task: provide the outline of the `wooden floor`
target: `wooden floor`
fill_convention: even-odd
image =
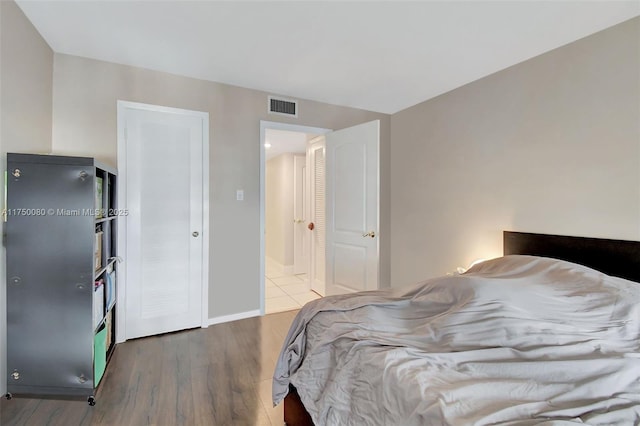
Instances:
[[[0,401],[0,424],[4,426],[15,425],[57,425],[64,426],[87,425],[163,425],[216,426],[283,425],[283,405],[273,408],[271,401],[271,380],[282,343],[297,311],[290,311],[197,329],[129,341],[118,345],[96,395],[96,406],[90,407],[85,400],[75,401],[17,398]]]

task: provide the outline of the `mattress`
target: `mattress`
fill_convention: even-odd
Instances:
[[[475,266],[464,274],[432,279],[404,288],[327,297],[305,305],[294,320],[279,357],[273,378],[273,404],[279,404],[287,394],[289,383],[296,387],[301,399],[316,425],[563,425],[568,424],[627,425],[640,424],[640,284],[609,276],[580,265],[546,258],[513,255],[491,260]]]

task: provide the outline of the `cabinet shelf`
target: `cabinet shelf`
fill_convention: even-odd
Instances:
[[[114,307],[115,307],[115,303],[113,303],[109,309],[105,312],[105,314],[97,325],[98,326],[94,327],[94,334],[104,325],[105,321],[108,316],[109,313],[112,312]]]
[[[96,224],[100,224],[106,222],[114,220],[118,217],[116,216],[110,216],[108,217],[96,218],[95,222]]]
[[[107,265],[99,269],[94,272],[94,277],[97,278],[99,277],[106,272],[109,268],[113,266],[117,260],[116,256],[115,258],[110,258],[107,263]]]

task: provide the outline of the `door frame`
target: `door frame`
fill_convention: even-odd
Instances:
[[[210,143],[209,134],[209,113],[205,112],[127,101],[117,100],[117,160],[118,176],[116,189],[118,209],[126,209],[126,139],[125,116],[126,110],[132,109],[200,117],[203,121],[202,135],[203,139],[202,172],[202,259],[202,286],[201,327],[205,328],[209,325],[208,312],[209,277],[209,236],[210,232],[209,221],[209,147]],[[117,300],[116,311],[116,343],[126,342],[126,292],[121,290],[116,293]],[[117,254],[126,261],[126,221],[119,221],[117,228]],[[126,288],[126,268],[117,274],[117,288]]]
[[[260,316],[265,315],[265,296],[266,292],[265,283],[265,172],[266,168],[265,139],[267,129],[291,131],[309,134],[325,134],[334,130],[332,129],[322,128],[268,121],[260,120],[260,169],[259,173],[260,177],[260,236],[259,266],[260,300]]]

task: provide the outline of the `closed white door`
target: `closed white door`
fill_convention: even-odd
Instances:
[[[307,241],[309,235],[306,228],[307,208],[305,200],[307,196],[306,179],[306,157],[303,155],[294,155],[294,219],[293,223],[294,231],[294,274],[302,274],[307,272],[308,266],[308,255],[309,247]]]
[[[307,231],[310,236],[309,248],[310,246],[308,276],[311,289],[324,297],[325,293],[325,218],[326,214],[325,199],[325,140],[324,136],[320,136],[310,141],[307,148],[307,160],[309,196],[308,198],[309,212],[309,218],[307,222]]]
[[[125,219],[126,230],[125,279],[126,305],[125,326],[127,339],[198,327],[202,325],[203,266],[203,150],[208,116],[204,113],[163,108],[159,110],[126,108],[121,117],[125,122],[125,164],[119,164],[120,169],[124,166],[126,207],[128,214]]]
[[[378,247],[379,145],[379,120],[370,122],[326,134],[326,292],[331,295],[358,291],[378,289]]]

